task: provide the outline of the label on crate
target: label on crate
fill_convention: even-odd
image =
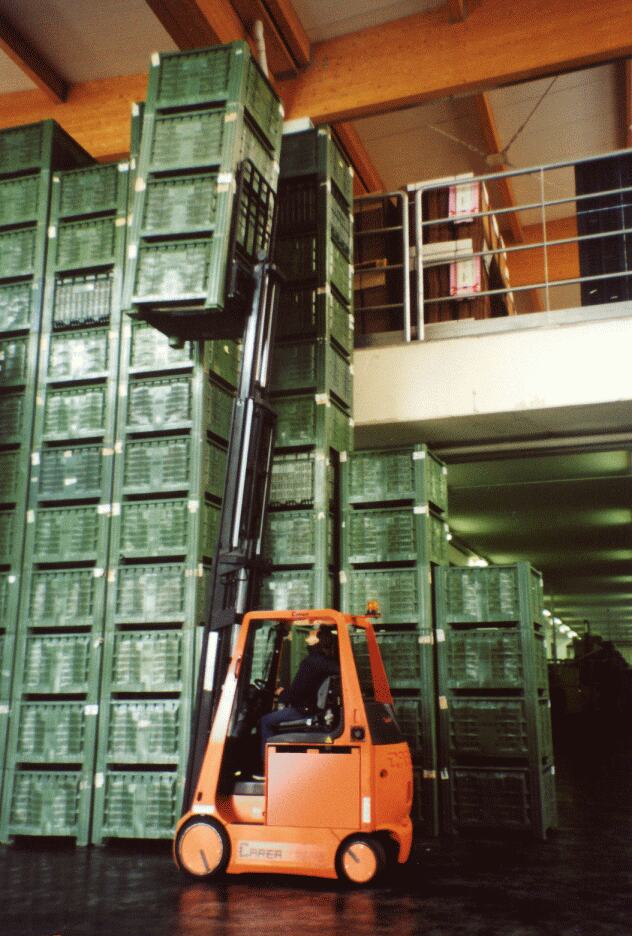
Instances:
[[[107,574],[107,579],[108,583],[114,583],[116,580],[116,570],[114,569],[110,569]]]
[[[109,515],[111,511],[111,504],[99,504],[97,507],[97,513],[100,515]]]
[[[442,768],[440,772],[440,779],[443,780],[449,780],[449,772],[446,768]]]
[[[435,780],[437,776],[436,770],[428,770],[424,769],[422,773],[423,780]]]
[[[17,580],[17,576],[12,574],[8,576],[7,580],[8,584],[15,584]]]
[[[188,503],[188,511],[191,513],[195,513],[198,511],[199,507],[199,500],[189,500]]]
[[[441,643],[445,642],[445,631],[442,629],[437,629],[436,632],[436,639],[437,643]]]
[[[131,261],[132,260],[136,259],[137,253],[137,245],[133,244],[129,246],[128,251],[128,257]]]
[[[415,460],[421,460],[425,459],[426,455],[425,449],[421,451],[414,451],[412,454],[412,459]]]
[[[84,714],[87,716],[94,716],[98,715],[99,708],[98,704],[89,704],[84,707]]]
[[[52,179],[53,183],[55,184],[59,184],[61,180],[59,175],[54,175]]]
[[[418,643],[421,645],[434,645],[434,639],[432,634],[426,634],[418,636]]]
[[[31,453],[31,463],[33,467],[39,466],[40,462],[40,455],[39,451],[36,451]]]
[[[413,513],[416,515],[425,515],[429,514],[429,507],[426,505],[418,505],[413,507]]]
[[[448,700],[446,696],[441,695],[438,697],[439,709],[442,710],[448,710]]]
[[[157,52],[153,52],[151,55],[151,59],[150,59],[152,67],[158,67],[160,64],[160,54]]]
[[[125,217],[117,217],[115,221],[115,225],[116,227],[120,227],[125,226],[127,222],[127,218]]]
[[[27,524],[32,524],[35,520],[35,510],[31,509],[26,511],[26,520]]]
[[[56,227],[55,225],[51,225],[48,229],[48,238],[51,239],[55,239],[56,237]]]
[[[348,453],[345,451],[339,453],[339,459],[340,463],[346,463],[348,459]]]
[[[321,393],[315,395],[315,401],[316,405],[324,405],[329,406],[330,404],[329,397],[327,393]]]
[[[339,583],[343,585],[347,583],[347,577],[345,572],[340,570],[339,575]]]
[[[96,773],[94,777],[94,785],[95,789],[100,789],[104,784],[104,773]]]
[[[104,447],[102,450],[102,456],[104,457],[108,457],[113,456],[114,452],[114,448]]]
[[[320,295],[324,295],[329,296],[331,293],[331,289],[329,284],[325,285],[317,288],[317,294]]]
[[[122,173],[127,173],[129,170],[130,166],[129,162],[125,161],[118,164],[118,171]]]
[[[119,455],[122,454],[123,450],[123,443],[120,439],[115,442],[114,448],[114,452]]]
[[[224,173],[219,173],[217,177],[217,183],[218,187],[223,185],[224,186],[230,186],[233,182],[233,174],[229,172]]]
[[[0,704],[0,715],[8,715],[10,712],[10,706],[5,704]]]
[[[98,578],[102,577],[104,574],[104,569],[99,567],[95,567],[93,570],[93,577]]]
[[[112,504],[112,509],[111,513],[113,517],[119,516],[121,512],[121,507],[120,503],[116,502]]]
[[[233,113],[227,113],[224,118],[224,122],[227,123],[233,122],[237,120],[237,115],[234,111]]]
[[[138,175],[135,182],[135,191],[138,193],[145,191],[146,185],[144,178]]]

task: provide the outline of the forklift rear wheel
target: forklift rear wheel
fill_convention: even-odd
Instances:
[[[339,849],[336,861],[336,868],[339,878],[355,886],[362,886],[371,883],[380,874],[386,863],[386,854],[383,846],[378,839],[363,835],[355,835],[343,842]]]
[[[219,875],[226,869],[230,855],[230,843],[226,831],[218,821],[210,818],[195,817],[183,826],[178,835],[176,842],[176,856],[180,869],[192,877],[209,879]]]

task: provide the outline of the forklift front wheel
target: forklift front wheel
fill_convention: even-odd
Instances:
[[[354,835],[343,842],[338,851],[336,859],[336,869],[340,879],[354,886],[364,886],[375,880],[386,865],[386,854],[382,843],[374,837],[363,835]]]
[[[175,848],[176,857],[179,868],[188,875],[198,879],[210,879],[219,875],[226,869],[230,856],[230,842],[227,834],[221,823],[212,818],[194,817],[182,827],[177,837]]]

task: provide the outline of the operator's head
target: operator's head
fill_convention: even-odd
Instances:
[[[305,638],[309,649],[317,647],[319,651],[330,657],[335,657],[337,642],[332,630],[332,626],[328,622],[322,621],[314,621],[312,629]]]

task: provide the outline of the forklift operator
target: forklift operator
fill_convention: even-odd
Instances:
[[[337,642],[330,627],[321,627],[317,630],[311,630],[304,640],[309,648],[307,656],[303,659],[289,688],[281,690],[279,701],[284,707],[263,716],[260,721],[262,762],[265,763],[265,747],[268,740],[275,732],[275,728],[281,723],[301,718],[313,711],[320,686],[328,676],[339,675],[340,669],[337,657]]]

